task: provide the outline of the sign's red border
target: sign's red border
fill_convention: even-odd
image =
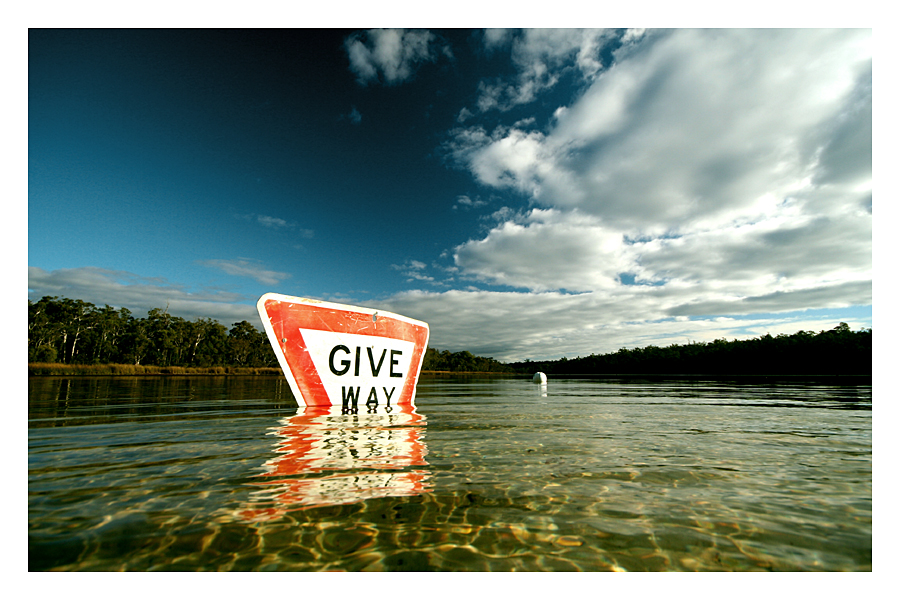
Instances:
[[[401,340],[414,343],[413,356],[396,404],[413,404],[416,386],[429,336],[429,329],[426,323],[398,315],[365,308],[268,293],[259,298],[257,307],[268,337],[297,401],[308,406],[326,406],[336,404],[329,398],[307,349],[302,332],[308,330],[365,335]]]

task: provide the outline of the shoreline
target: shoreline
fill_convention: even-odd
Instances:
[[[280,367],[240,367],[236,366],[194,367],[108,364],[90,365],[43,363],[28,363],[28,377],[123,376],[284,376]],[[738,373],[724,374],[706,373],[684,374],[649,373],[616,373],[612,374],[549,374],[550,379],[640,380],[655,381],[671,380],[682,381],[739,381],[759,383],[776,382],[823,382],[853,385],[871,385],[872,374],[742,374]],[[422,370],[420,377],[455,377],[459,376],[531,378],[534,373],[443,371]]]
[[[282,376],[282,371],[280,367],[240,367],[236,366],[194,367],[172,366],[163,367],[150,365],[108,364],[69,364],[47,363],[28,363],[28,376],[172,376],[185,375],[190,376],[273,375]]]

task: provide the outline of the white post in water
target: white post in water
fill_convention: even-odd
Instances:
[[[536,372],[533,377],[533,383],[538,384],[547,384],[547,376],[542,372]]]

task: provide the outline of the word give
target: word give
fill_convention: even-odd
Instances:
[[[337,365],[338,353],[349,356],[351,352],[347,346],[340,344],[333,347],[329,356],[329,367],[332,373],[338,376],[342,376],[348,373],[353,366],[353,376],[360,377],[361,359],[361,346],[356,346],[355,351],[355,359],[342,358]],[[372,347],[366,347],[368,358],[369,368],[373,377],[378,377],[383,367],[388,350],[383,349],[376,365]],[[402,350],[390,349],[389,377],[403,377],[403,373],[397,373],[394,369],[399,363],[398,356],[402,354]]]

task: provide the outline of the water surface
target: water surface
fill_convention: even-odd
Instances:
[[[524,378],[422,377],[414,410],[383,407],[355,414],[298,408],[281,377],[178,377],[29,378],[29,570],[255,570],[444,571],[871,570],[872,508],[871,387],[800,384],[742,384],[706,381],[665,382],[558,379],[541,387]]]

